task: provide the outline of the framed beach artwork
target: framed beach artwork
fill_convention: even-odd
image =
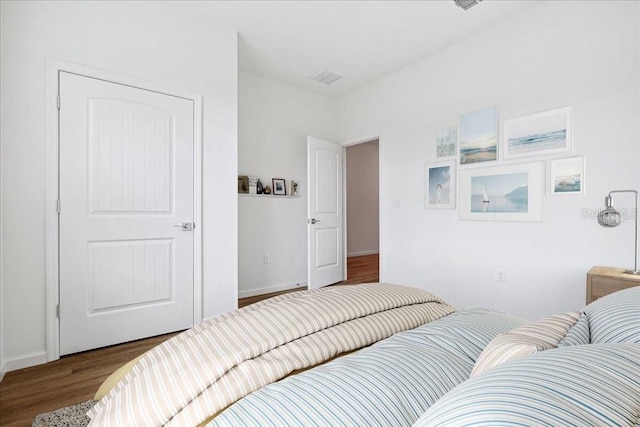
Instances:
[[[460,220],[539,222],[543,221],[544,205],[545,161],[530,163],[460,170],[459,187],[460,195],[459,202]]]
[[[424,209],[455,209],[456,176],[455,169],[455,160],[430,163],[425,164],[425,177],[424,175],[425,184]]]
[[[572,107],[569,106],[506,120],[503,124],[502,142],[503,158],[508,159],[570,151],[573,149],[572,140]]]
[[[460,165],[498,160],[498,108],[494,106],[461,115],[460,120]]]
[[[449,157],[457,155],[457,128],[455,127],[444,129],[439,131],[437,135],[437,150],[436,157]]]
[[[585,176],[584,175],[584,157],[580,156],[576,157],[551,160],[551,164],[550,171],[551,175],[550,182],[552,194],[579,194],[584,193]]]

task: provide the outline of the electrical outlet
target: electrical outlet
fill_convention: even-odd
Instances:
[[[269,264],[270,262],[270,255],[266,253],[264,255],[264,264]]]
[[[495,278],[496,282],[504,282],[506,281],[506,277],[505,270],[503,269],[499,269],[495,271]]]

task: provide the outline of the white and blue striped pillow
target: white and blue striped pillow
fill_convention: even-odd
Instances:
[[[634,287],[611,294],[599,299],[585,307],[584,312],[588,320],[590,332],[590,343],[640,343],[640,287]]]
[[[559,342],[564,339],[568,332],[579,320],[581,316],[580,312],[569,312],[553,315],[524,325],[495,337],[485,348],[477,360],[471,373],[472,377],[507,362],[525,357],[535,353],[558,347]]]
[[[583,312],[578,320],[569,330],[563,339],[558,343],[557,347],[563,347],[575,345],[582,345],[590,343],[590,335],[588,319]]]
[[[422,415],[414,426],[532,426],[536,425],[573,426],[636,426],[640,416],[640,346],[636,344],[594,344],[559,348],[546,351],[502,365],[463,383],[445,395]]]

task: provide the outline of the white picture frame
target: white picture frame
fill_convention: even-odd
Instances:
[[[456,159],[451,160],[435,162],[425,164],[424,173],[424,209],[455,209],[456,205]]]
[[[481,221],[539,222],[544,220],[545,170],[545,161],[527,163],[513,164],[460,170],[459,183],[459,216],[460,220]]]
[[[550,162],[550,174],[549,185],[551,194],[558,195],[584,194],[585,180],[585,168],[583,155],[574,157],[553,159]]]
[[[571,105],[563,107],[527,115],[504,120],[502,132],[502,155],[505,160],[552,154],[573,151],[573,113]]]
[[[442,129],[437,133],[436,140],[436,157],[440,158],[455,157],[457,154],[457,127],[449,127],[451,128]]]
[[[494,161],[498,161],[499,141],[498,110],[497,106],[493,106],[460,115],[459,138],[459,162],[460,166]]]

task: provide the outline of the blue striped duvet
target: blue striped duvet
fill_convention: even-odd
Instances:
[[[457,311],[446,317],[409,331],[397,334],[363,350],[262,388],[232,405],[212,421],[208,426],[370,426],[374,425],[395,426],[410,426],[436,401],[450,390],[468,378],[476,359],[490,340],[497,335],[522,325],[524,321],[513,316],[484,310]]]
[[[631,427],[640,425],[640,345],[633,343],[611,343],[570,346],[546,351],[504,364],[465,382],[438,401],[415,424],[420,427],[443,426],[451,427],[506,426],[604,426]]]

